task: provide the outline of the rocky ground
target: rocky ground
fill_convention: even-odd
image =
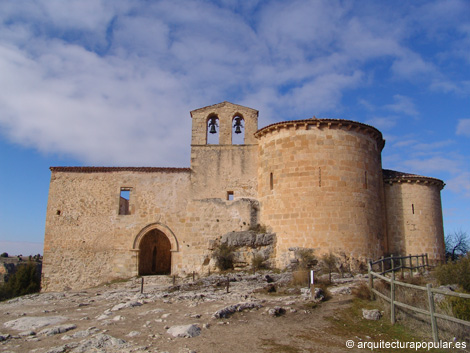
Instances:
[[[255,274],[242,274],[214,275],[193,281],[192,278],[180,279],[173,285],[173,278],[166,276],[144,277],[145,283],[141,294],[141,278],[85,290],[30,295],[0,303],[0,352],[34,352],[38,353],[81,352],[233,352],[355,352],[345,347],[346,338],[330,333],[331,320],[326,319],[339,314],[351,304],[351,287],[366,279],[361,275],[349,278],[337,278],[330,289],[333,298],[316,306],[309,293],[289,286],[293,276],[289,273],[278,274],[267,272]],[[227,293],[227,278],[231,281]]]

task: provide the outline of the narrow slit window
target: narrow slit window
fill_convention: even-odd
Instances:
[[[131,189],[129,188],[121,188],[120,192],[119,205],[119,215],[130,215],[130,206],[129,208],[130,195]]]
[[[273,174],[271,171],[270,176],[270,190],[273,190],[273,185],[274,181],[273,178]]]
[[[232,201],[234,200],[234,192],[232,191],[228,191],[227,194],[227,200]]]
[[[412,214],[415,214],[414,204],[412,204]]]
[[[319,181],[318,179],[319,187],[323,186],[322,185],[322,181],[321,178],[322,180],[321,169],[320,167],[318,172],[319,176]]]

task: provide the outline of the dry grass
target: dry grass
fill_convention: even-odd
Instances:
[[[334,315],[330,320],[333,326],[330,330],[331,334],[347,337],[356,337],[361,340],[378,342],[382,340],[387,341],[415,342],[423,340],[420,334],[403,325],[399,324],[392,325],[385,315],[380,321],[366,320],[362,319],[362,308],[370,309],[379,308],[378,303],[365,300],[355,299],[350,307],[339,314]],[[416,349],[400,349],[399,352],[416,352]],[[397,350],[384,348],[379,352],[396,352]],[[432,352],[440,352],[438,353],[448,352],[448,350],[433,349]]]
[[[353,295],[357,298],[363,300],[370,300],[371,296],[371,291],[369,288],[368,284],[364,283],[366,282],[361,282],[360,284],[352,289],[352,295]]]
[[[432,337],[431,325],[429,316],[395,306],[396,310],[396,320],[412,330],[423,336]],[[426,291],[395,285],[395,300],[402,303],[429,311],[429,303]],[[437,319],[439,335],[439,338],[445,340],[452,340],[455,338],[470,342],[470,335],[468,327],[445,320],[441,319]],[[449,316],[453,316],[452,305],[451,301],[448,296],[446,299],[436,302],[435,307],[437,313],[443,314]],[[399,281],[408,283],[424,287],[426,283],[429,283],[432,279],[425,278],[421,277],[405,277],[405,279],[399,279]],[[374,288],[388,297],[390,297],[390,284],[381,280],[374,280]],[[390,303],[379,298],[385,310],[385,316],[390,318]]]
[[[306,269],[300,269],[295,271],[294,271],[292,275],[293,276],[292,281],[292,285],[295,286],[305,287],[308,286],[309,282],[309,277],[310,271]]]

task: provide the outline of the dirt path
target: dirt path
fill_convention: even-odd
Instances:
[[[136,280],[82,291],[73,291],[62,293],[47,293],[25,297],[0,304],[0,333],[8,339],[0,342],[0,352],[176,352],[237,352],[242,353],[265,352],[356,352],[345,347],[346,340],[352,338],[333,334],[331,318],[338,315],[351,305],[351,296],[342,294],[313,307],[312,302],[298,294],[282,295],[268,294],[259,290],[267,285],[264,275],[252,276],[241,276],[231,283],[230,294],[226,292],[223,277],[214,276],[196,284],[186,283],[179,287],[172,287],[170,278],[164,277],[146,278],[145,293],[140,295],[140,282]],[[261,308],[238,312],[227,318],[219,319],[212,318],[215,312],[229,305],[246,301],[261,304]],[[16,330],[3,324],[17,319],[38,322],[39,318],[48,318],[63,317],[61,323],[35,328],[21,327]],[[192,338],[175,338],[166,333],[169,326],[195,324],[202,329],[200,335]],[[50,327],[70,327],[77,326],[66,332],[49,335],[39,332]],[[279,316],[269,315],[269,308],[282,307],[286,313]],[[287,280],[279,275],[276,284]]]

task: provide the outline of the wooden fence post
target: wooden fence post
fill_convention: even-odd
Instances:
[[[144,277],[141,277],[141,288],[140,292],[142,295],[144,288]]]
[[[426,265],[426,269],[429,270],[429,262],[428,255],[426,252],[425,257]]]
[[[436,318],[434,314],[435,310],[434,299],[433,294],[431,290],[432,285],[429,282],[426,286],[428,295],[430,313],[432,330],[432,334],[434,342],[438,342],[439,341],[438,334],[438,328]]]
[[[393,254],[390,255],[391,268],[392,272],[394,272],[395,266],[394,267],[395,262],[394,261]]]
[[[391,274],[390,291],[391,289],[391,323],[392,325],[395,324],[396,319],[395,318],[395,274],[393,271]]]
[[[383,274],[385,272],[384,269],[384,263],[383,259],[384,261],[384,256],[381,256],[381,273]]]
[[[404,268],[403,261],[403,257],[400,257],[400,261],[401,273],[401,277],[403,280],[404,276]]]
[[[409,254],[409,258],[410,270],[410,276],[412,279],[413,275],[413,269],[412,260],[412,256],[413,255]]]
[[[370,296],[371,300],[375,300],[375,296],[372,290],[373,290],[373,281],[372,268],[371,261],[369,261],[368,264],[368,268],[369,282]]]

